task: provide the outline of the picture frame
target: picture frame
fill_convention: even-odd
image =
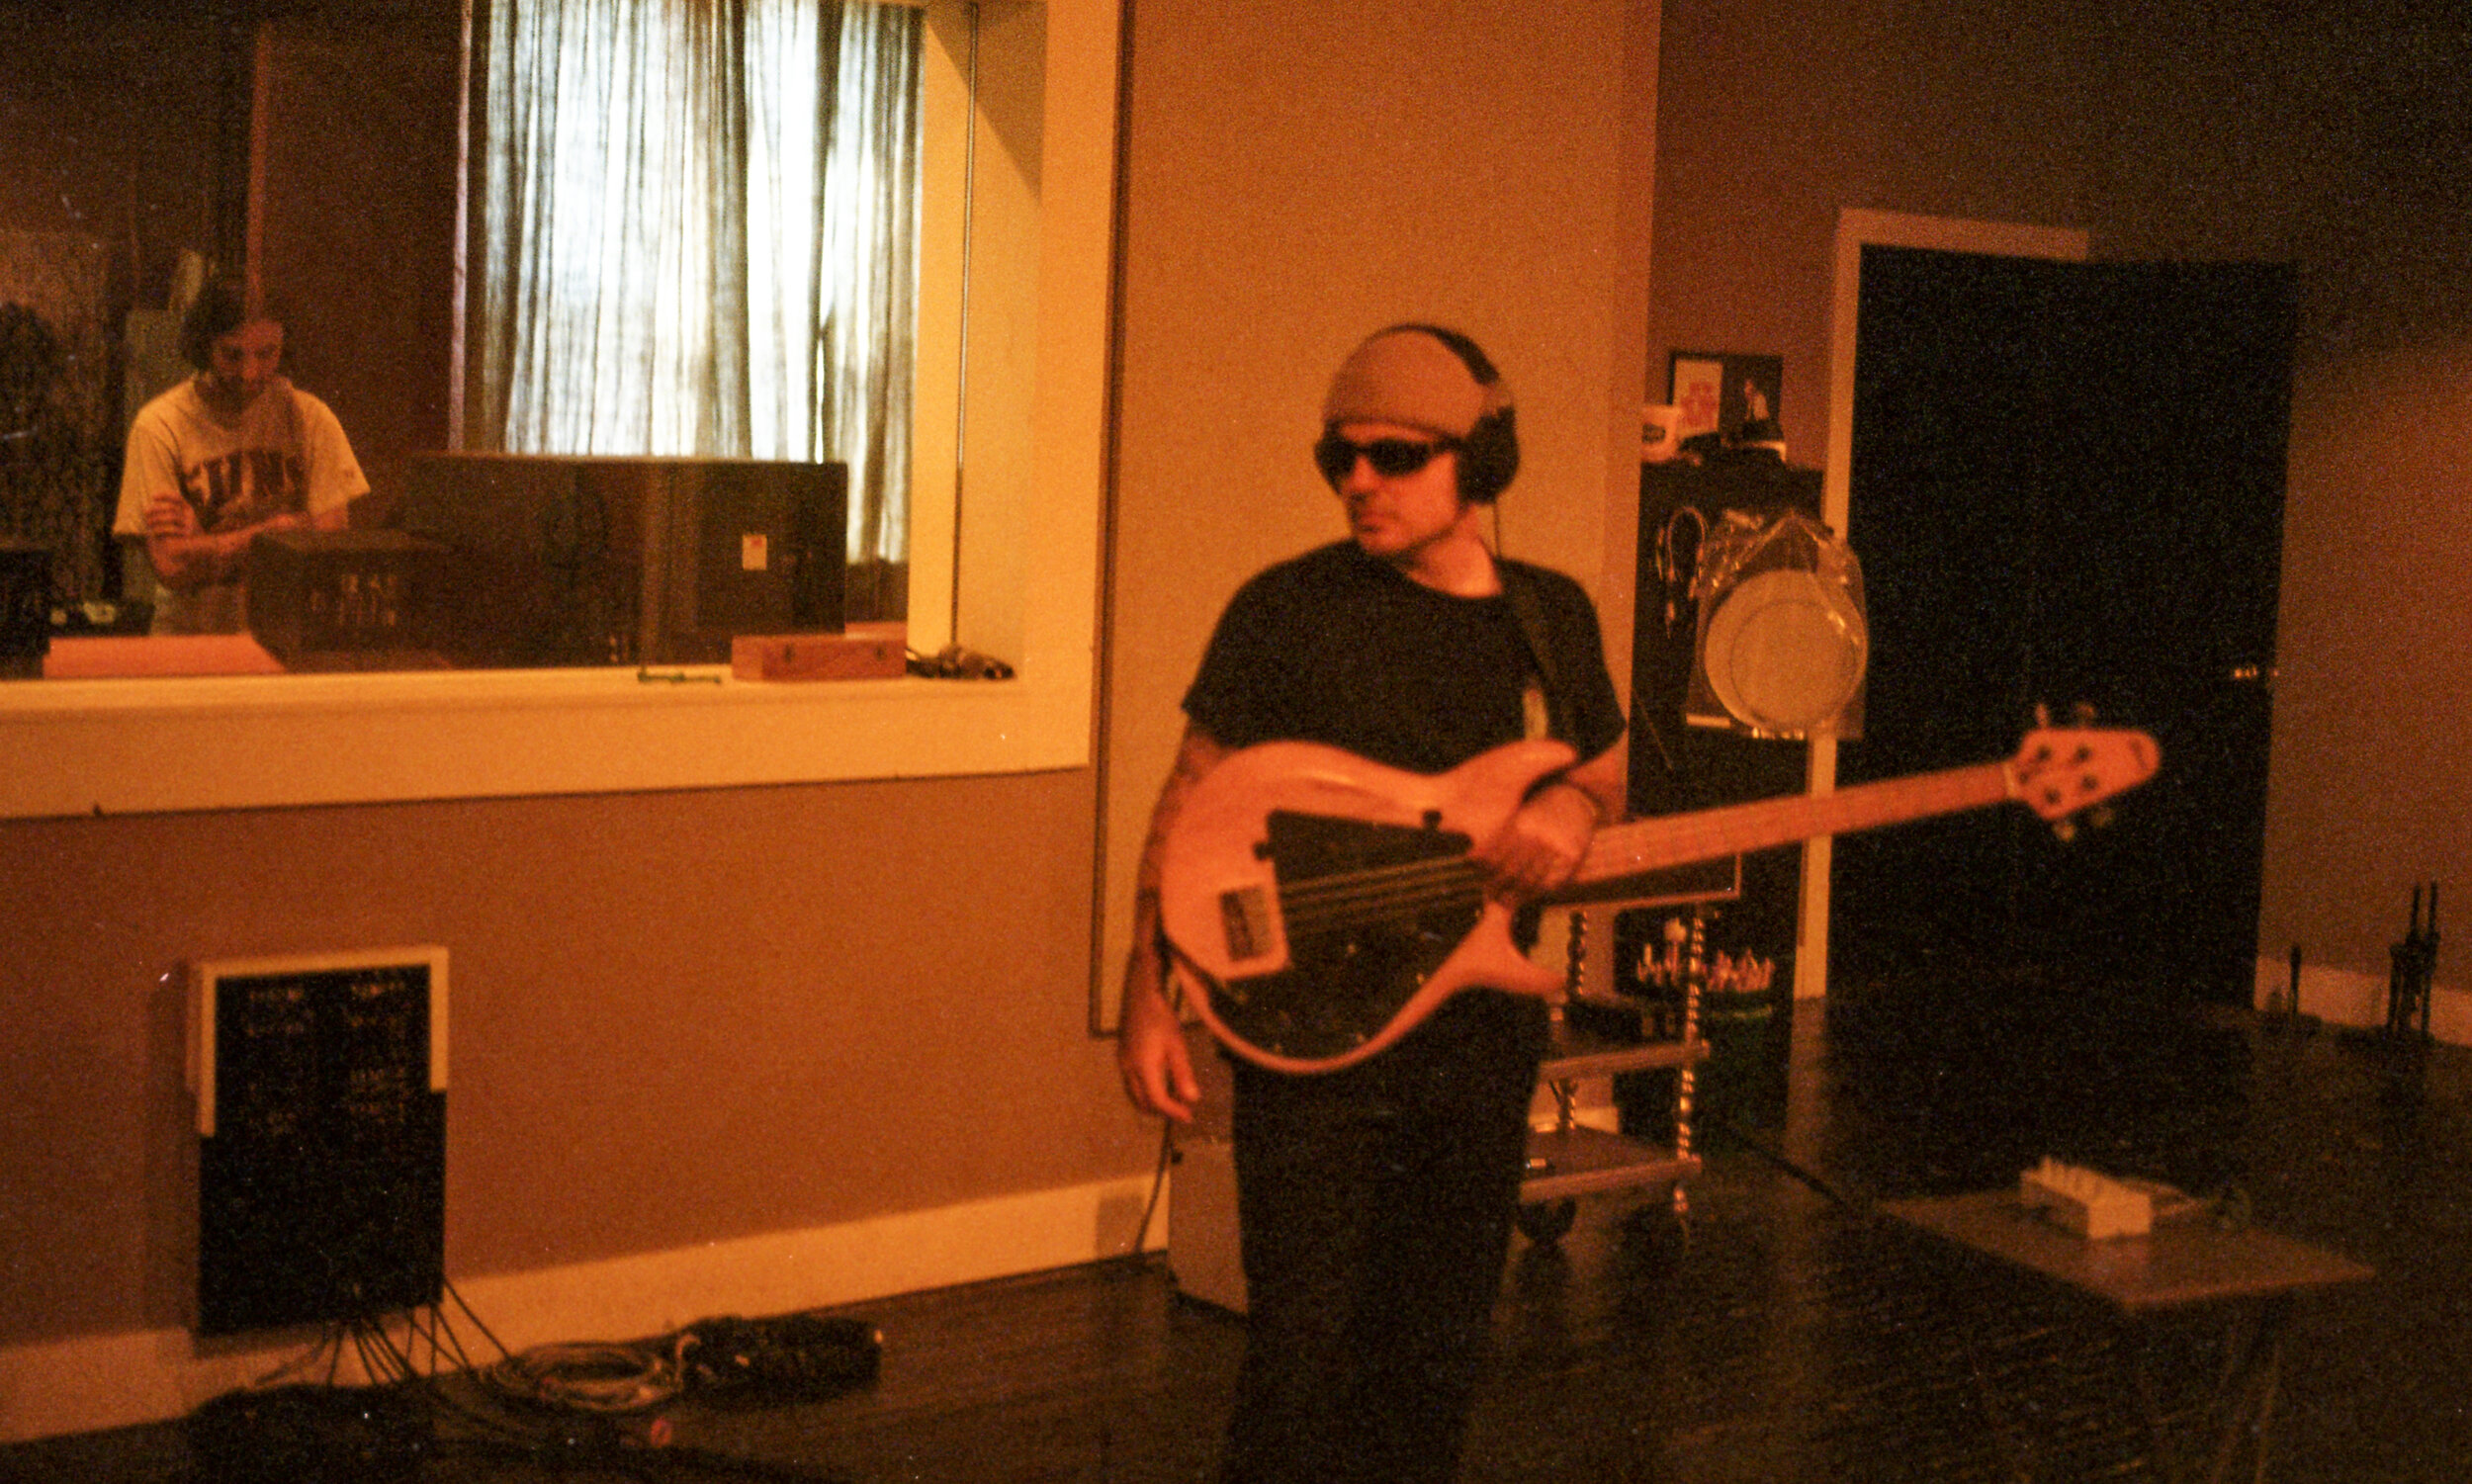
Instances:
[[[1714,432],[1729,443],[1737,440],[1745,423],[1779,418],[1781,406],[1783,356],[1674,349],[1669,353],[1666,401],[1679,408],[1678,432],[1683,439]]]

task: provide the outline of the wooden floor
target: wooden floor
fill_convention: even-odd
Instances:
[[[2133,1331],[2084,1299],[1955,1256],[1867,1213],[1869,1199],[1998,1185],[2043,1153],[2170,1180],[2259,1224],[2375,1265],[2375,1281],[2307,1298],[2297,1309],[2270,1436],[2272,1478],[2290,1483],[2472,1479],[2472,1052],[2401,1057],[2335,1031],[2282,1032],[2241,1015],[2193,1016],[2045,991],[1982,1003],[1915,993],[1846,996],[1796,1017],[1790,1113],[1745,1104],[1734,1115],[1829,1193],[1737,1144],[1715,1138],[1682,1224],[1642,1197],[1594,1196],[1558,1245],[1519,1244],[1497,1317],[1497,1357],[1473,1428],[1467,1484],[2088,1480],[2163,1478],[2133,1377],[2146,1366],[2170,1445],[2199,1436],[2200,1406],[2225,1356],[2225,1328],[2211,1312]],[[735,1412],[674,1408],[672,1466],[622,1473],[567,1457],[558,1468],[455,1456],[450,1446],[405,1477],[442,1481],[733,1476],[688,1464],[724,1457],[765,1466],[740,1476],[978,1484],[995,1481],[1147,1484],[1207,1479],[1240,1347],[1241,1321],[1178,1296],[1164,1262],[1091,1266],[861,1305],[886,1335],[882,1379],[865,1391],[808,1406]],[[107,1484],[200,1479],[176,1425],[0,1448],[0,1478]]]

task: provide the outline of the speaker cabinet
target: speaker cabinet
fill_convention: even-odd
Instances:
[[[458,454],[416,455],[396,524],[448,547],[439,642],[456,665],[503,667],[728,662],[737,636],[841,632],[846,565],[846,464],[677,458]]]
[[[200,962],[192,967],[191,1073],[200,1126],[198,1333],[210,1335],[357,1317],[437,1303],[443,1284],[446,952],[426,946],[349,955]]]

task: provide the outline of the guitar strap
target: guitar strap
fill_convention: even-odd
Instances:
[[[1544,734],[1578,745],[1566,689],[1557,676],[1547,620],[1530,569],[1512,560],[1497,560],[1498,576],[1543,690]],[[1663,766],[1669,793],[1697,792],[1689,788],[1681,767],[1653,720],[1642,714],[1631,718],[1633,726],[1642,728]],[[1528,735],[1536,736],[1538,730],[1532,723]]]
[[[1532,740],[1544,735],[1579,746],[1566,687],[1559,678],[1548,622],[1530,569],[1505,559],[1496,563],[1499,579],[1530,657],[1535,680],[1524,689],[1525,738]],[[1514,943],[1524,952],[1534,947],[1542,931],[1543,906],[1534,902],[1523,905],[1515,916],[1511,930]]]
[[[1544,719],[1543,734],[1577,745],[1566,690],[1557,674],[1546,617],[1530,572],[1524,566],[1506,559],[1497,563],[1498,577],[1527,650],[1542,695]],[[1540,735],[1535,716],[1537,707],[1531,706],[1530,738]]]

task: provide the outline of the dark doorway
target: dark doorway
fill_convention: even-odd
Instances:
[[[2064,719],[2075,704],[2092,705],[2097,725],[2144,728],[2161,742],[2162,774],[2118,803],[2112,824],[2066,842],[2021,809],[1972,814],[1838,840],[1832,877],[1831,981],[1849,986],[1921,974],[2133,986],[2174,999],[2248,1003],[2254,965],[2294,308],[2290,272],[2262,265],[2082,264],[1870,246],[1863,253],[1848,532],[1864,566],[1872,643],[1864,738],[1841,748],[1839,781],[1852,783],[2008,755],[2039,702]]]

